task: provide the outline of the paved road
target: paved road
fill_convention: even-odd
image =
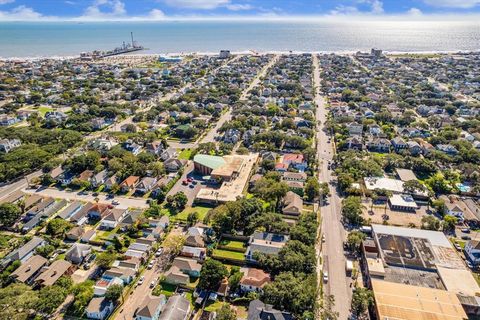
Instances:
[[[39,189],[22,189],[23,192],[29,194],[34,194],[56,198],[64,199],[72,201],[76,200],[90,202],[95,202],[95,198],[99,198],[99,203],[106,204],[111,204],[112,200],[105,198],[108,196],[105,194],[99,194],[98,196],[94,196],[90,193],[86,194],[80,194],[75,191],[70,192],[70,191],[59,190],[55,188],[47,188],[43,189],[41,188]],[[146,199],[140,198],[129,198],[118,196],[117,195],[114,199],[120,203],[115,208],[125,209],[130,208],[140,208],[142,209],[147,208],[150,206],[146,203]]]
[[[42,174],[41,170],[38,170],[15,182],[13,182],[4,186],[0,187],[0,199],[3,199],[7,197],[18,190],[25,188],[29,185],[28,184],[27,180],[29,181],[33,178],[38,177]]]
[[[325,237],[325,242],[322,249],[323,255],[323,271],[328,271],[329,277],[328,283],[324,283],[324,295],[333,295],[335,299],[335,310],[340,313],[338,319],[348,319],[351,299],[350,279],[346,276],[345,267],[345,258],[343,254],[343,242],[345,238],[345,231],[340,221],[341,217],[341,200],[333,187],[329,186],[331,195],[326,202],[320,208],[322,216],[322,224],[321,229]],[[331,170],[328,170],[328,161],[332,160],[334,152],[332,144],[328,142],[328,137],[324,130],[327,112],[325,100],[320,91],[320,70],[318,58],[315,54],[313,57],[314,71],[315,101],[317,105],[316,117],[317,121],[321,123],[318,127],[317,134],[317,155],[319,162],[319,178],[320,182],[331,182],[333,179]],[[317,247],[317,254],[321,255],[318,250],[321,245]],[[319,279],[323,278],[319,273]],[[320,273],[322,270],[316,270]]]

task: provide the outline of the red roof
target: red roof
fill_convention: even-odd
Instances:
[[[283,157],[283,162],[296,163],[300,163],[304,162],[304,158],[303,154],[285,154]]]

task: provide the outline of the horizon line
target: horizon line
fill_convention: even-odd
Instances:
[[[69,17],[47,16],[43,16],[36,18],[30,18],[0,17],[0,23],[17,22],[177,22],[191,21],[200,22],[212,22],[217,21],[224,22],[226,21],[239,22],[259,21],[264,22],[280,22],[284,21],[291,22],[318,22],[322,21],[343,22],[379,22],[386,21],[390,22],[393,20],[396,22],[433,22],[437,21],[460,22],[480,22],[480,13],[465,13],[459,14],[445,13],[411,14],[407,13],[397,14],[334,14],[312,15],[282,15],[274,14],[252,15],[245,16],[239,15],[221,15],[209,16],[201,15],[179,16],[110,16],[93,17],[85,16]]]

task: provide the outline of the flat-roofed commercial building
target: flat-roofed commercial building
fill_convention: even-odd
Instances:
[[[380,320],[392,319],[399,320],[466,320],[468,318],[456,294],[448,291],[430,288],[408,285],[380,280],[372,279],[372,286],[374,294],[377,317]]]

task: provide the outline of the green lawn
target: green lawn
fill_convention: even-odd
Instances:
[[[222,307],[223,303],[223,302],[218,300],[214,302],[208,301],[204,310],[209,312],[213,312],[216,311]]]
[[[176,286],[174,285],[163,282],[162,281],[154,290],[154,295],[157,295],[164,294],[167,298],[171,296],[175,293],[176,289]]]
[[[181,151],[178,157],[180,159],[189,160],[191,156],[192,152],[192,150],[190,149],[183,149],[185,150]]]
[[[175,216],[175,219],[178,220],[186,221],[189,214],[193,212],[197,212],[199,221],[203,221],[207,214],[212,208],[210,207],[200,206],[196,206],[194,207],[188,207],[186,208],[181,212]]]
[[[215,249],[213,252],[213,257],[223,258],[236,260],[240,261],[244,261],[245,259],[244,253],[240,252],[231,251],[219,249]]]
[[[45,116],[46,113],[54,110],[53,108],[46,106],[41,106],[38,108],[38,112],[42,115],[40,116]]]
[[[221,242],[220,240],[220,245],[230,248],[239,249],[244,249],[245,247],[245,246],[244,242],[239,241],[227,240],[222,240]]]

